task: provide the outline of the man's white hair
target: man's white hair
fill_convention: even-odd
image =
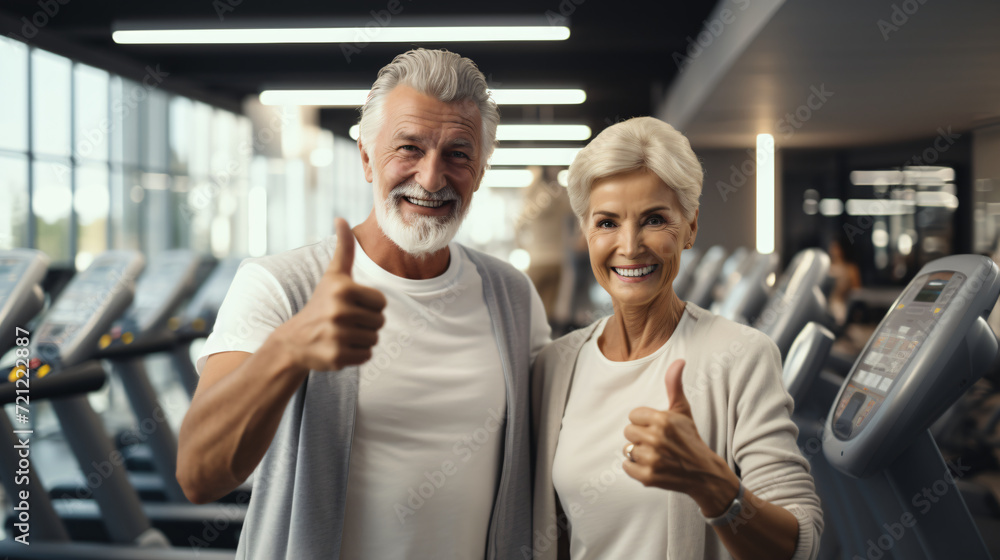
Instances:
[[[491,156],[496,144],[496,132],[500,117],[496,104],[490,97],[485,77],[472,60],[445,50],[430,50],[421,48],[408,51],[395,57],[392,62],[381,69],[361,110],[359,140],[370,158],[375,140],[385,119],[383,108],[385,96],[399,85],[406,85],[446,103],[453,103],[471,100],[478,106],[482,121],[480,154],[483,168]]]
[[[615,175],[645,169],[652,171],[677,194],[685,220],[692,220],[699,205],[699,198],[702,190],[703,170],[686,137],[665,122],[651,117],[637,117],[613,125],[605,129],[577,154],[568,171],[568,193],[572,209],[582,222],[586,217],[592,187],[598,181]]]

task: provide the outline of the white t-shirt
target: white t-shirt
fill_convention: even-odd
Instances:
[[[356,244],[352,272],[355,282],[381,290],[387,299],[386,318],[371,360],[361,366],[356,422],[351,452],[341,559],[483,558],[499,478],[506,409],[506,388],[499,351],[483,294],[482,280],[473,262],[452,242],[448,269],[440,276],[425,280],[403,279],[382,269]],[[215,329],[203,348],[199,370],[209,354],[226,351],[255,352],[275,327],[266,320],[246,320],[271,316],[277,308],[279,325],[291,316],[290,302],[261,301],[259,286],[278,282],[265,268],[249,262],[240,269],[220,310]],[[531,360],[550,340],[550,331],[540,299],[532,288]],[[334,236],[323,243],[335,243]]]
[[[667,493],[660,488],[645,487],[623,471],[625,432],[631,410],[643,406],[665,411],[670,406],[665,384],[665,375],[669,365],[686,354],[685,342],[695,323],[685,312],[668,341],[649,356],[625,362],[611,361],[600,351],[596,334],[581,349],[564,414],[552,468],[552,480],[564,512],[577,512],[570,516],[570,551],[572,560],[619,558],[666,558]],[[594,333],[602,333],[609,320],[605,318]]]

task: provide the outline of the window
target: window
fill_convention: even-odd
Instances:
[[[29,199],[28,194],[28,160],[26,156],[0,156],[0,213],[0,250],[30,246],[28,234]]]
[[[71,126],[71,63],[68,59],[34,48],[31,53],[32,72],[31,77],[32,151],[39,154],[61,157],[69,157],[71,152],[70,130]]]
[[[3,85],[0,89],[0,132],[0,150],[8,150],[26,153],[28,147],[28,47],[22,43],[0,36],[0,81]]]
[[[74,68],[74,118],[75,118],[73,151],[75,158],[106,162],[109,157],[111,122],[108,115],[109,99],[109,76],[106,72],[81,64],[76,64]]]
[[[35,160],[32,165],[34,186],[32,201],[32,211],[35,217],[36,239],[36,247],[46,253],[53,262],[69,262],[73,254],[71,247],[70,228],[71,212],[73,200],[71,189],[71,168],[65,163],[41,160]]]

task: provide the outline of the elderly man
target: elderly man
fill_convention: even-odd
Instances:
[[[449,52],[418,49],[400,55],[381,70],[361,113],[359,147],[366,180],[374,184],[374,209],[353,231],[339,218],[334,238],[284,253],[245,261],[235,279],[199,361],[203,376],[181,430],[177,477],[191,501],[202,503],[222,497],[258,469],[237,558],[365,558],[511,558],[531,542],[528,377],[532,359],[550,339],[541,301],[525,276],[506,264],[451,241],[480,184],[495,143],[499,112],[488,96],[486,80],[472,61]]]

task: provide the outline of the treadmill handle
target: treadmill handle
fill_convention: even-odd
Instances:
[[[53,371],[40,378],[29,374],[27,387],[24,383],[10,382],[8,376],[0,385],[0,404],[7,404],[14,403],[19,395],[27,394],[36,399],[49,399],[89,393],[101,388],[105,384],[106,374],[100,361],[96,360],[91,360],[66,369]],[[30,393],[24,393],[25,388],[30,389]]]

